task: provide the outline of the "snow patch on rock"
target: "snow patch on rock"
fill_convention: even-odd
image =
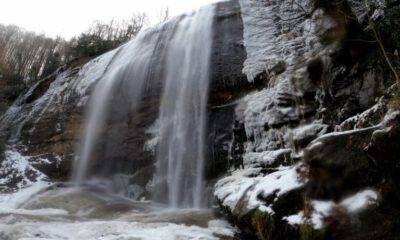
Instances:
[[[371,205],[375,204],[378,200],[378,195],[375,191],[371,190],[365,190],[355,194],[344,199],[340,202],[336,203],[332,201],[323,201],[315,200],[311,202],[312,210],[310,221],[315,229],[322,229],[324,226],[324,219],[330,216],[335,209],[339,208],[344,209],[347,213],[352,214],[356,213],[361,210]],[[302,211],[297,214],[289,216],[282,218],[292,225],[300,225],[305,223],[309,220],[304,217],[304,212]]]
[[[28,187],[32,185],[37,182],[41,182],[46,180],[46,176],[35,168],[30,164],[30,157],[24,156],[17,151],[13,149],[9,149],[5,151],[5,159],[1,162],[0,167],[0,192],[4,192],[8,190],[12,189],[16,190]]]
[[[380,98],[377,103],[370,108],[361,113],[347,119],[340,124],[340,129],[342,129],[349,130],[354,129],[354,130],[361,127],[371,127],[377,125],[378,123],[381,119],[373,116],[380,113],[383,114],[386,112],[386,105],[383,100],[383,98]],[[371,118],[376,120],[376,122],[371,122]]]
[[[290,155],[292,151],[291,149],[282,149],[273,151],[253,152],[245,153],[243,163],[245,167],[264,166],[279,165],[281,164],[289,161]]]
[[[251,177],[245,177],[240,173],[244,170],[237,170],[230,176],[224,178],[217,182],[214,194],[223,206],[229,207],[233,212],[240,202],[245,202],[247,210],[261,208],[260,210],[270,211],[273,204],[269,206],[265,206],[265,204],[262,200],[274,195],[276,200],[280,196],[292,190],[294,190],[303,186],[303,184],[298,177],[297,172],[297,166],[293,166],[289,167],[282,167],[277,171],[268,175],[250,178]],[[265,209],[265,207],[269,208]]]

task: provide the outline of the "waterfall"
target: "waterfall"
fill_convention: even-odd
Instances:
[[[201,207],[204,194],[203,172],[204,164],[206,120],[206,109],[209,80],[209,67],[211,47],[213,12],[209,8],[200,9],[197,13],[187,17],[180,22],[175,34],[171,41],[166,63],[166,76],[160,111],[159,127],[160,131],[160,140],[157,161],[157,177],[159,181],[166,180],[168,185],[168,203],[173,207]]]
[[[126,128],[122,127],[112,130],[111,125],[124,126],[136,115],[144,96],[144,92],[151,90],[153,85],[161,83],[162,89],[161,100],[158,119],[159,126],[158,130],[159,140],[156,153],[156,169],[153,182],[165,182],[167,188],[159,187],[153,188],[150,193],[156,201],[167,203],[172,207],[194,207],[198,208],[204,206],[204,159],[205,154],[206,110],[208,95],[210,55],[212,44],[212,27],[214,15],[214,6],[208,6],[191,13],[175,18],[168,22],[142,32],[134,39],[120,48],[107,68],[95,89],[88,107],[86,124],[80,145],[78,149],[72,177],[73,182],[82,183],[98,179],[107,181],[120,174],[137,171],[128,158],[127,163],[115,162],[107,159],[108,152],[115,151],[117,145],[123,141],[119,139],[125,135]],[[96,150],[100,143],[105,146],[100,155]],[[113,185],[113,191],[122,192]]]
[[[130,114],[134,114],[137,109],[148,75],[148,71],[151,67],[151,57],[157,44],[156,39],[150,39],[146,32],[142,32],[136,38],[120,48],[117,55],[114,60],[108,67],[108,69],[96,87],[90,101],[87,113],[87,121],[85,126],[81,143],[78,149],[79,160],[75,162],[72,178],[75,182],[81,182],[89,180],[93,176],[101,175],[105,171],[113,171],[116,175],[119,169],[113,169],[108,163],[104,164],[105,167],[98,172],[93,173],[91,167],[94,166],[99,159],[93,159],[94,148],[99,142],[99,138],[103,137],[101,133],[107,128],[107,123],[112,120],[117,121],[124,118],[128,118]]]

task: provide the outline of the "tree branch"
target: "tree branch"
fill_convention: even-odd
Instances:
[[[399,76],[395,67],[392,63],[385,48],[379,35],[375,28],[374,24],[370,19],[370,25],[373,32],[374,36],[376,39],[384,56],[387,63],[389,67],[393,73],[395,77],[397,84],[400,81]],[[400,87],[400,84],[397,85]]]

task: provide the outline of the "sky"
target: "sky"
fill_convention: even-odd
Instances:
[[[149,16],[152,22],[156,21],[157,17],[162,9],[169,8],[170,16],[175,16],[207,4],[212,2],[216,2],[219,0],[5,0],[1,1],[0,16],[0,23],[5,24],[15,24],[27,30],[43,33],[50,37],[61,36],[68,39],[86,30],[95,20],[108,21],[112,19],[127,19],[135,13],[140,12],[146,12]]]

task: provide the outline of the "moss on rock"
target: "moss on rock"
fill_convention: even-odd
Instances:
[[[265,212],[259,211],[261,210],[256,210],[252,215],[251,220],[252,224],[256,231],[256,236],[261,240],[268,240],[272,239],[272,232],[274,231],[275,227],[274,221],[273,217],[269,214]]]

